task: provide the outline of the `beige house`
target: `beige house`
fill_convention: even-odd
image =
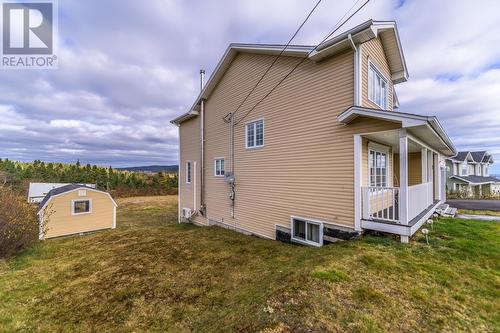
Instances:
[[[288,46],[249,97],[245,98],[283,49],[283,45],[231,44],[190,110],[171,122],[179,126],[180,147],[179,202],[179,221],[190,221],[199,225],[219,225],[262,237],[319,246],[336,238],[351,238],[368,229],[398,234],[405,243],[445,199],[445,159],[457,153],[437,118],[393,111],[399,106],[394,86],[407,80],[408,75],[404,57],[395,23],[370,20],[318,46]]]
[[[109,193],[97,190],[93,188],[82,185],[74,184],[70,184],[65,186],[53,189],[46,196],[40,204],[38,212],[40,223],[40,239],[44,239],[88,232],[106,229],[114,229],[116,226],[116,209],[117,205]]]

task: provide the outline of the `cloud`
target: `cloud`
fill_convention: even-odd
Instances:
[[[70,162],[79,159],[84,162],[118,166],[177,163],[177,129],[168,121],[188,109],[198,93],[198,70],[204,67],[209,75],[230,42],[285,43],[316,2],[296,0],[196,1],[151,0],[144,2],[86,0],[88,1],[59,1],[60,69],[55,71],[3,71],[0,83],[0,150],[3,157],[24,160],[41,159]],[[342,31],[370,18],[397,20],[410,74],[409,82],[396,86],[402,111],[437,115],[460,149],[488,149],[500,161],[499,133],[500,117],[494,106],[499,103],[500,29],[497,23],[500,2],[493,0],[482,1],[382,0],[370,2]],[[332,1],[324,0],[294,42],[301,44],[314,44],[321,40],[352,4],[354,0]],[[500,163],[496,170],[500,174]]]

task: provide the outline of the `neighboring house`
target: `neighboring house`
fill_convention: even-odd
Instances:
[[[219,225],[263,237],[320,246],[337,238],[350,238],[366,230],[375,230],[397,234],[406,243],[445,198],[445,158],[456,155],[456,150],[436,117],[430,117],[393,111],[398,105],[394,85],[406,81],[408,76],[404,57],[395,23],[370,20],[320,45],[314,50],[314,46],[289,46],[243,106],[232,118],[231,115],[284,47],[279,45],[231,44],[190,110],[171,122],[179,126],[180,147],[179,204],[179,221],[187,220],[200,225]],[[276,89],[256,107],[252,109],[291,69],[304,60],[302,64]]]
[[[496,194],[500,194],[500,179],[490,176],[489,169],[494,162],[492,156],[485,151],[463,151],[446,160],[447,168],[447,189],[448,193],[464,193],[468,196],[478,196]]]
[[[40,204],[38,211],[38,215],[40,223],[40,239],[44,239],[112,228],[116,228],[116,209],[117,205],[109,193],[97,190],[93,188],[77,184],[70,184],[65,186],[53,189],[48,193]],[[44,226],[42,222],[46,222]]]
[[[28,203],[38,203],[42,201],[44,197],[48,194],[50,190],[71,184],[69,183],[30,183],[28,193]],[[96,188],[96,184],[82,184],[89,187]]]

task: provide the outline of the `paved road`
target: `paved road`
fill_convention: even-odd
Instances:
[[[478,210],[483,210],[500,211],[500,200],[471,200],[453,199],[449,199],[446,203],[453,207],[461,209]]]

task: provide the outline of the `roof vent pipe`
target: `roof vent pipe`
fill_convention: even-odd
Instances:
[[[204,87],[204,81],[205,71],[204,69],[200,69],[200,93],[203,89]]]

